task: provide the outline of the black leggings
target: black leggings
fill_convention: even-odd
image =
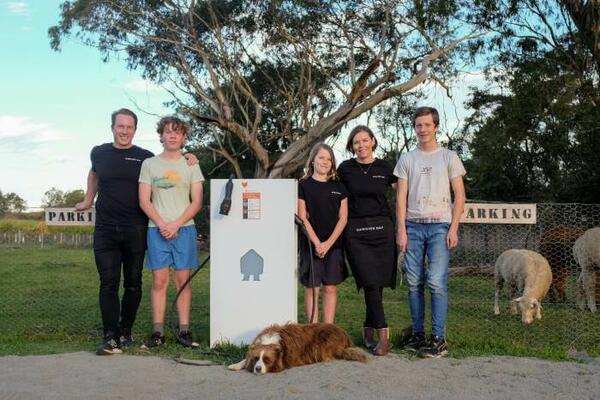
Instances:
[[[103,323],[104,336],[119,336],[121,329],[130,330],[134,323],[142,294],[142,273],[143,263],[146,247],[146,227],[97,226],[94,235],[94,251],[96,264],[100,280],[99,300]],[[123,275],[123,296],[120,303],[118,294],[121,278],[121,271]]]
[[[364,323],[364,327],[381,328],[386,328],[387,326],[385,319],[382,296],[383,288],[381,287],[365,286],[367,287],[363,287],[366,307],[366,319]]]

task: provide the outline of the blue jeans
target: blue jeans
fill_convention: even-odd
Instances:
[[[446,240],[449,227],[449,223],[415,223],[406,221],[406,226],[408,238],[407,250],[404,259],[404,265],[408,290],[408,297],[412,320],[412,328],[414,333],[424,333],[424,312],[425,305],[424,294],[425,272],[425,254],[427,257],[427,283],[431,295],[432,335],[445,337],[445,324],[448,304],[447,285],[448,281],[449,253]]]

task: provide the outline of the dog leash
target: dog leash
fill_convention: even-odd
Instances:
[[[209,367],[214,366],[222,366],[225,364],[222,364],[214,362],[207,362],[203,363],[199,362],[195,362],[190,360],[179,358],[175,358],[172,360],[176,363],[184,365],[195,366]]]
[[[169,316],[169,324],[171,328],[172,333],[179,343],[184,344],[181,340],[173,322],[173,316],[177,301],[182,292],[195,276],[204,266],[210,259],[210,254],[200,265],[188,278],[184,283],[178,290],[174,299],[171,305]]]

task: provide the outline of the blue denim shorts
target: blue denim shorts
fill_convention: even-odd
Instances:
[[[196,240],[197,234],[196,229],[194,225],[180,227],[176,237],[172,240],[168,240],[163,237],[157,227],[149,227],[147,234],[147,248],[146,267],[151,270],[156,270],[173,266],[177,270],[189,270],[198,268],[198,253]]]

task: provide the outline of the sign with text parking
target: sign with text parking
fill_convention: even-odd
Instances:
[[[45,208],[45,221],[46,225],[83,226],[95,226],[95,209],[91,208],[87,210],[81,211],[76,210],[73,208]]]
[[[465,210],[461,219],[461,223],[476,223],[499,224],[535,224],[537,220],[536,208],[536,204],[505,204],[483,203],[466,203]]]

